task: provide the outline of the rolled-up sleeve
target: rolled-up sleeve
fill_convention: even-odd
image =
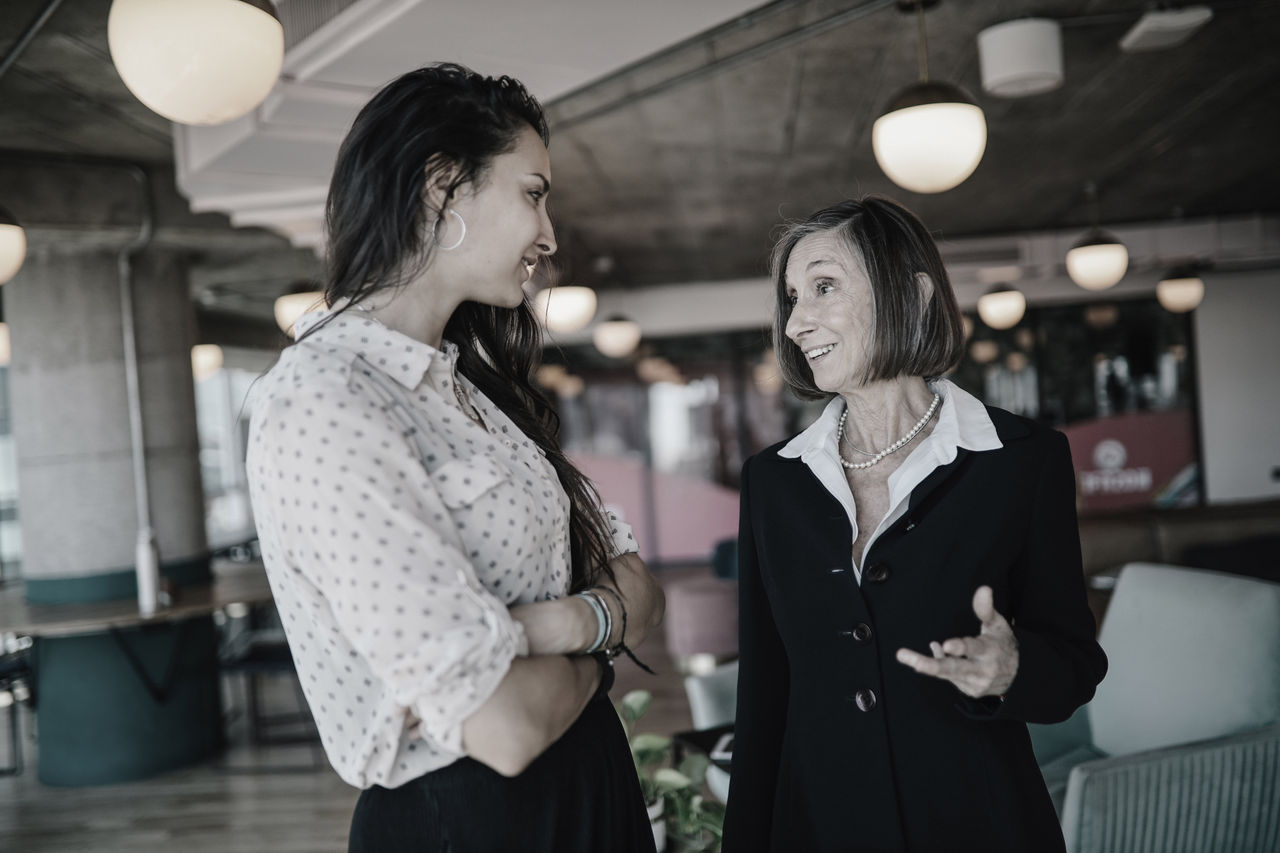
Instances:
[[[606,508],[605,513],[605,519],[609,525],[613,551],[610,557],[615,558],[625,554],[638,552],[638,545],[635,539],[632,527],[622,519],[621,510]]]
[[[504,604],[479,582],[439,487],[418,459],[413,444],[395,418],[361,405],[325,406],[319,418],[308,410],[309,393],[275,396],[257,414],[253,467],[257,477],[255,506],[275,528],[272,538],[293,571],[302,574],[324,599],[339,637],[307,637],[311,642],[358,654],[405,715],[391,725],[412,727],[416,718],[418,735],[443,752],[462,755],[462,723],[494,693],[514,658],[528,652],[523,632]]]

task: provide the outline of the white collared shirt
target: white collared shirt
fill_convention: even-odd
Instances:
[[[864,561],[876,539],[905,513],[912,491],[935,470],[954,461],[959,448],[975,451],[995,450],[1003,446],[987,411],[981,402],[948,380],[942,379],[930,384],[930,390],[942,396],[934,429],[912,449],[907,458],[888,478],[889,510],[863,548],[862,557]],[[841,503],[849,518],[854,543],[859,535],[855,502],[838,455],[837,432],[840,417],[846,406],[844,399],[837,395],[828,404],[817,420],[778,451],[780,457],[801,459],[830,493]],[[855,563],[853,569],[860,584],[862,565]]]
[[[300,677],[329,759],[343,780],[357,787],[394,787],[462,757],[461,723],[493,694],[516,656],[527,654],[526,637],[507,609],[513,605],[563,597],[571,584],[567,496],[540,448],[456,369],[457,347],[446,341],[439,350],[396,332],[369,317],[347,311],[288,348],[255,389],[247,468],[264,563]],[[637,550],[629,527],[611,516],[615,554]],[[463,411],[455,384],[488,425],[480,426]],[[329,312],[307,314],[296,323],[301,337]]]

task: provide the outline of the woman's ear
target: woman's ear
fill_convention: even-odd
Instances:
[[[929,305],[934,295],[934,284],[930,276],[924,272],[920,272],[916,274],[916,282],[919,289],[922,302],[925,306]]]
[[[441,154],[435,154],[429,159],[424,167],[424,186],[423,190],[424,200],[430,210],[442,214],[448,205],[456,196],[456,188],[451,195],[451,187],[458,174],[458,167],[453,161]]]

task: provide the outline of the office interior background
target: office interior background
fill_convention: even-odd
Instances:
[[[218,123],[173,122],[151,107],[183,105],[159,83],[150,107],[121,79],[120,44],[107,38],[112,0],[4,0],[0,17],[0,226],[20,225],[24,247],[0,293],[0,589],[38,591],[44,601],[78,600],[88,576],[120,575],[135,564],[137,526],[133,437],[145,431],[145,469],[160,567],[179,576],[217,556],[252,557],[254,533],[243,464],[252,384],[288,343],[286,311],[314,303],[323,279],[323,206],[334,155],[355,113],[385,81],[430,61],[449,60],[523,80],[547,108],[554,189],[549,202],[560,250],[527,288],[549,327],[539,383],[557,403],[564,447],[635,528],[644,558],[675,585],[705,571],[718,545],[736,536],[738,473],[746,457],[803,429],[821,409],[783,388],[768,333],[773,297],[766,261],[778,225],[845,198],[879,192],[905,203],[935,234],[966,319],[966,356],[950,378],[982,400],[1063,430],[1072,442],[1088,572],[1108,573],[1129,559],[1179,563],[1178,548],[1249,543],[1274,566],[1280,546],[1280,334],[1280,60],[1280,1],[1151,4],[1142,0],[1012,0],[900,3],[893,0],[737,0],[517,3],[495,0],[275,0],[284,52],[257,105]],[[895,154],[887,123],[895,99],[923,78],[961,88],[981,117],[985,142],[960,152],[971,123],[917,131],[932,144],[924,160],[977,159],[967,177],[920,178]],[[30,772],[12,781],[12,805],[0,807],[0,837],[31,850],[75,849],[96,830],[59,833],[88,790],[43,789]],[[289,794],[282,811],[305,823],[309,796],[340,804],[313,824],[342,838],[346,791],[302,773],[272,790]],[[182,833],[160,822],[114,837],[115,849],[161,849]],[[1068,254],[1091,247],[1126,256],[1117,277],[1069,268]],[[1203,538],[1180,539],[1181,518],[1211,525]],[[270,773],[225,794],[228,812]],[[153,48],[160,36],[144,27],[131,37]],[[702,649],[722,662],[733,650]],[[289,836],[283,817],[270,836]]]

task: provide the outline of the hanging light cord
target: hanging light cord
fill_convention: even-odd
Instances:
[[[919,79],[920,83],[927,83],[929,79],[928,64],[928,47],[924,7],[924,2],[916,2],[916,14],[918,29],[918,47]]]

